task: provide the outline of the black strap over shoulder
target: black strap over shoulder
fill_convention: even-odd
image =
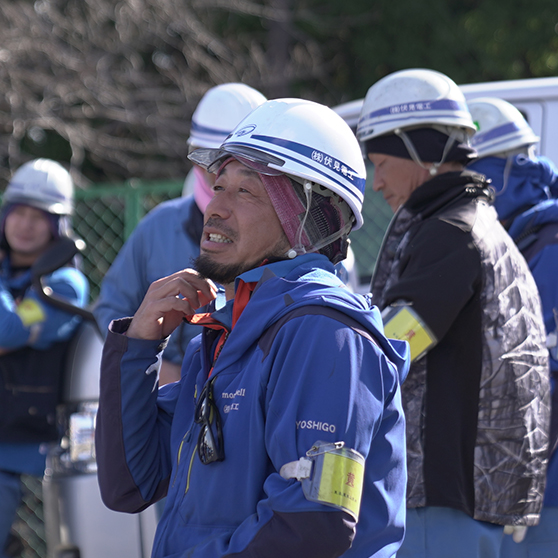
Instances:
[[[309,315],[319,315],[329,317],[347,326],[360,335],[377,345],[378,343],[370,331],[365,328],[361,323],[341,311],[331,307],[315,305],[307,305],[298,307],[288,312],[268,328],[262,335],[259,340],[258,345],[264,354],[264,359],[268,355],[274,340],[280,328],[293,318]]]

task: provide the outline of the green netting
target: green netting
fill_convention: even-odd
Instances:
[[[76,192],[76,208],[73,224],[78,236],[85,240],[87,246],[83,255],[83,270],[89,280],[91,288],[91,301],[97,297],[102,279],[126,239],[143,216],[161,202],[179,196],[182,189],[182,182],[175,181],[155,184],[132,182],[125,185],[104,185]]]
[[[369,162],[367,165],[367,179],[365,197],[363,207],[363,214],[364,224],[362,228],[351,233],[351,245],[354,252],[361,283],[366,284],[370,282],[371,277],[379,250],[382,242],[385,231],[393,214],[392,210],[385,201],[380,193],[374,192],[372,188],[373,176],[373,167]]]
[[[363,208],[364,224],[362,228],[351,233],[351,245],[354,252],[361,283],[369,283],[385,230],[393,214],[391,209],[384,200],[381,194],[372,191],[371,187],[367,185],[367,190]]]
[[[37,478],[25,475],[21,477],[23,482],[22,493],[22,503],[18,510],[16,519],[12,527],[12,531],[15,537],[19,539],[18,544],[20,548],[18,555],[21,558],[44,558],[46,555],[46,548],[43,516],[42,493],[41,481]]]

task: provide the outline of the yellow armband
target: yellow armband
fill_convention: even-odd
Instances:
[[[44,310],[38,302],[30,298],[24,298],[16,308],[16,312],[25,327],[29,327],[33,325],[44,321],[46,317]]]
[[[426,351],[435,345],[437,341],[436,337],[412,307],[405,305],[399,306],[389,306],[382,312],[382,316],[384,324],[384,330],[386,337],[407,341],[410,345],[411,361],[415,361],[426,353]]]
[[[317,441],[305,456],[294,462],[289,462],[281,467],[280,474],[285,479],[295,478],[301,482],[304,495],[306,499],[339,509],[348,513],[358,520],[363,488],[365,461],[362,455],[355,450],[344,447],[344,442],[329,443]]]

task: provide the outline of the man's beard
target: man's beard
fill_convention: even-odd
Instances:
[[[252,267],[247,268],[245,263],[232,264],[226,265],[220,264],[212,260],[210,255],[206,254],[202,254],[194,260],[194,267],[203,278],[211,280],[222,285],[232,284],[237,276],[251,268]]]
[[[281,260],[286,259],[285,255],[289,248],[288,240],[284,237],[267,256],[252,262],[242,262],[225,265],[214,261],[209,254],[203,253],[194,260],[194,267],[203,278],[209,279],[222,285],[234,284],[235,278],[245,272],[260,266],[265,262],[270,263]]]

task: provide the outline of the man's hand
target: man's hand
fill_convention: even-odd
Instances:
[[[128,337],[140,339],[155,340],[167,337],[181,322],[184,317],[195,314],[195,310],[216,298],[217,289],[210,280],[202,279],[194,269],[185,269],[169,276],[158,280],[152,283],[133,318],[127,333]]]

